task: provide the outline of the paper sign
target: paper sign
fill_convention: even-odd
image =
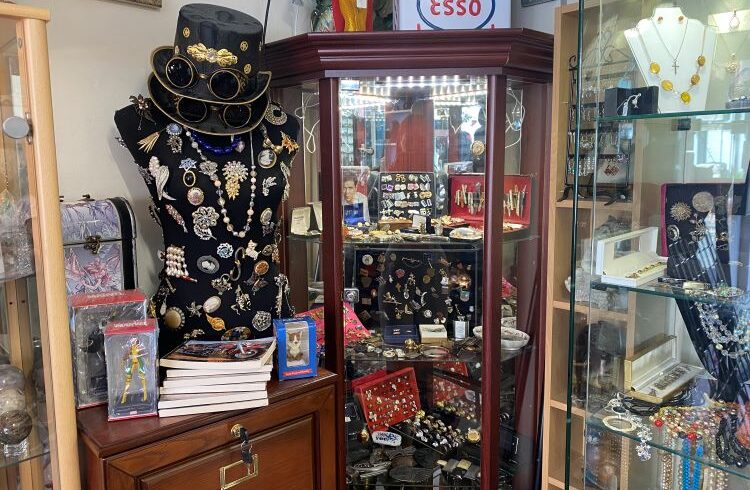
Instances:
[[[291,222],[291,233],[297,235],[307,235],[310,228],[310,223],[311,215],[309,207],[293,208]]]
[[[375,443],[382,445],[397,447],[401,445],[402,439],[401,435],[390,432],[384,431],[377,431],[372,433],[372,438]]]

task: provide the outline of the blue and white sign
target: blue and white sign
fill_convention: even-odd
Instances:
[[[396,0],[394,7],[394,24],[398,30],[437,30],[503,28],[510,27],[510,0]]]

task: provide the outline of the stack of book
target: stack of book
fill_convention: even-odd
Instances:
[[[248,409],[268,405],[267,383],[270,379],[273,366],[273,353],[276,347],[275,338],[238,341],[187,341],[161,359],[160,366],[166,368],[166,376],[160,389],[160,398],[158,404],[159,417],[165,417]]]

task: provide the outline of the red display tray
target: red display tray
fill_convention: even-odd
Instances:
[[[464,219],[467,223],[476,226],[484,222],[485,207],[484,198],[485,189],[484,184],[485,174],[454,174],[449,176],[450,198],[451,196],[450,213],[451,217]],[[503,218],[505,223],[518,224],[528,226],[531,218],[532,186],[532,177],[525,175],[505,175],[504,184]]]
[[[370,431],[384,430],[391,426],[413,417],[421,408],[415,372],[413,368],[405,368],[376,378],[370,377],[366,382],[359,384],[353,388],[361,407],[367,424]]]

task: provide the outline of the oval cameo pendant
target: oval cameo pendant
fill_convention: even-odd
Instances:
[[[265,169],[269,169],[273,167],[276,163],[277,157],[273,151],[269,149],[264,149],[266,150],[261,151],[258,157],[258,162],[261,167]]]

